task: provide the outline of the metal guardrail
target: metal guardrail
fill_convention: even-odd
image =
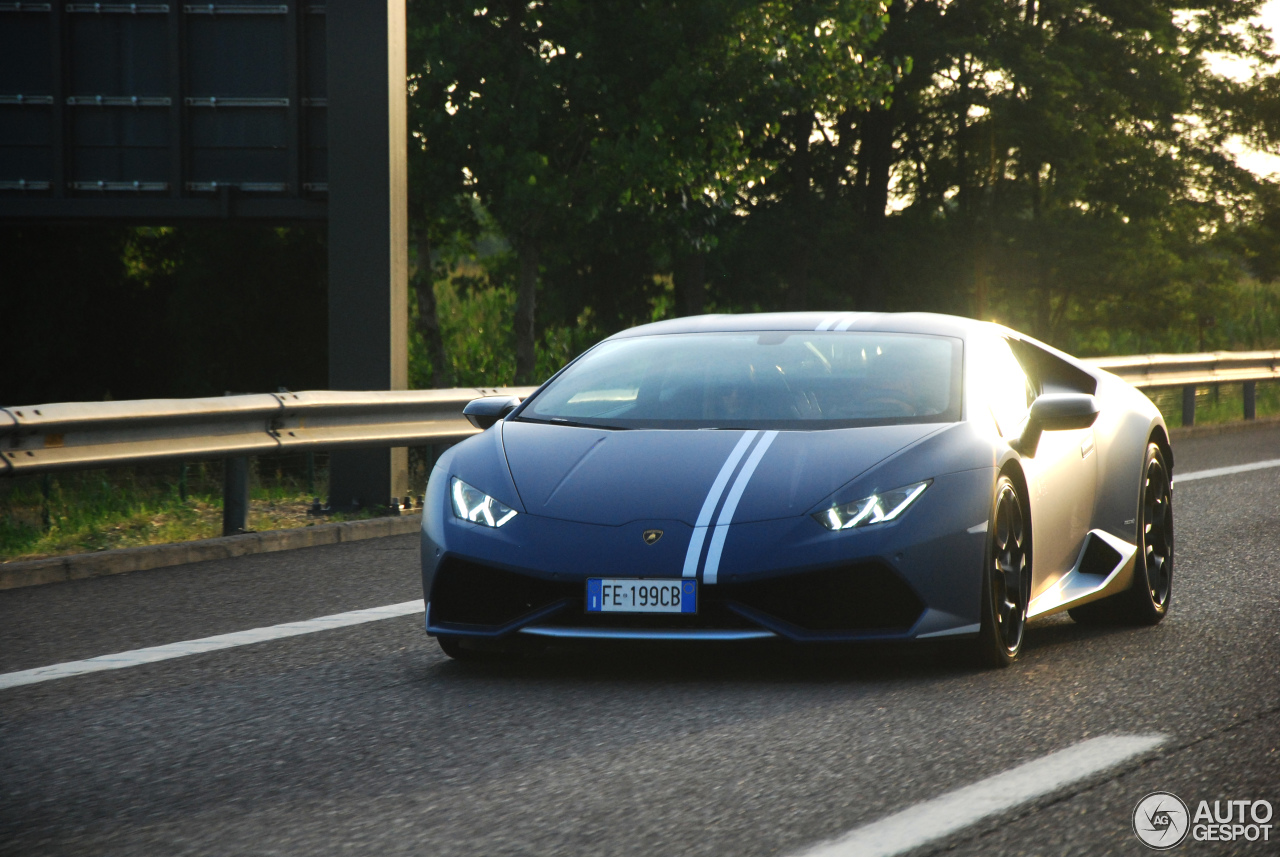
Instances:
[[[1090,358],[1082,361],[1117,375],[1134,386],[1141,388],[1180,386],[1186,384],[1234,383],[1263,380],[1280,380],[1280,351],[1227,352],[1226,351],[1193,354],[1156,354],[1115,357]]]
[[[478,432],[461,414],[465,404],[483,395],[530,395],[534,387],[505,387],[382,392],[311,391],[188,399],[66,403],[0,408],[0,477],[173,460],[230,459],[225,474],[224,533],[243,531],[248,502],[247,457],[253,455],[361,447],[397,447],[457,442]],[[1223,383],[1243,383],[1245,420],[1256,416],[1256,382],[1280,379],[1280,351],[1261,351],[1093,358],[1084,362],[1115,374],[1139,388],[1183,387],[1183,425],[1195,424],[1195,387]]]
[[[1181,387],[1183,392],[1182,421],[1184,426],[1194,426],[1196,388],[1205,385],[1228,383],[1241,383],[1243,387],[1243,419],[1250,420],[1256,418],[1256,385],[1258,381],[1280,380],[1280,351],[1225,352],[1225,351],[1191,354],[1157,354],[1094,358],[1083,360],[1088,364],[1115,374],[1139,389]]]
[[[478,431],[461,415],[464,404],[481,395],[530,395],[534,387],[506,387],[400,391],[308,391],[209,398],[51,404],[0,408],[0,476],[173,460],[223,458],[295,451],[357,447],[404,446],[457,442]],[[1194,403],[1194,387],[1222,383],[1245,384],[1245,419],[1253,418],[1256,381],[1280,380],[1280,350],[1171,355],[1161,354],[1092,358],[1083,362],[1116,374],[1137,388],[1182,387]],[[1194,412],[1184,414],[1184,424],[1194,424]]]
[[[215,398],[48,404],[0,409],[0,477],[109,466],[220,458],[227,460],[224,470],[223,535],[246,532],[249,507],[249,455],[341,448],[409,446],[457,442],[477,432],[461,412],[470,400],[485,395],[529,395],[535,387],[370,392],[319,391],[230,396]],[[389,506],[400,507],[393,497]]]
[[[229,396],[213,398],[48,404],[0,409],[0,476],[175,460],[222,458],[335,448],[406,446],[456,442],[478,431],[461,414],[466,403],[482,395],[529,395],[535,388],[523,387],[370,392],[318,391]]]

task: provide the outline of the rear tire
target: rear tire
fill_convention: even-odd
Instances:
[[[1161,449],[1157,444],[1148,443],[1144,464],[1137,527],[1138,540],[1133,581],[1129,589],[1112,597],[1068,610],[1074,622],[1091,625],[1156,625],[1166,616],[1171,603],[1174,547],[1174,532],[1172,498],[1172,480]]]
[[[1001,475],[998,480],[989,521],[981,594],[981,623],[978,637],[971,642],[971,655],[979,665],[989,667],[1007,667],[1018,658],[1024,641],[1031,582],[1031,528],[1025,505],[1014,482],[1007,475]]]

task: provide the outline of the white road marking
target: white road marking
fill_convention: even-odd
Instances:
[[[727,497],[718,519],[704,568],[703,577],[704,584],[716,584],[721,553],[733,515],[744,491],[760,461],[773,441],[778,436],[778,431],[767,431],[744,464]]]
[[[1204,470],[1183,474],[1175,473],[1174,485],[1187,482],[1253,471],[1280,467],[1280,459],[1273,459],[1245,464]]]
[[[838,839],[803,852],[803,857],[890,857],[921,846],[968,827],[983,819],[1044,796],[1070,784],[1097,774],[1135,756],[1148,752],[1168,739],[1162,735],[1126,735],[1094,738],[914,806],[854,830]]]
[[[698,516],[688,549],[683,567],[682,576],[687,578],[695,577],[707,529],[715,509],[734,469],[750,444],[760,432],[751,430],[744,433],[720,470],[709,491]]]
[[[164,660],[343,627],[423,612],[425,602],[418,600],[379,607],[353,611],[310,619],[118,653],[0,675],[0,690],[35,683],[107,670],[121,669]]]

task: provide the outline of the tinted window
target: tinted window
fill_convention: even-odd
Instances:
[[[622,428],[824,428],[959,420],[961,343],[948,337],[856,332],[750,332],[664,335],[613,340],[601,344],[579,359],[520,411],[517,419],[576,422]]]

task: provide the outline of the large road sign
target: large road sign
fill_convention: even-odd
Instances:
[[[216,217],[276,221],[326,220],[329,234],[329,386],[341,390],[395,390],[407,388],[407,233],[405,0],[235,0],[229,3],[0,2],[0,221],[111,219],[155,225]],[[336,452],[331,459],[331,499],[335,505],[381,505],[408,492],[405,449]]]
[[[233,3],[0,2],[0,218],[123,218],[151,222],[198,218],[231,217],[289,220],[325,218],[328,192],[325,3],[237,0]]]

